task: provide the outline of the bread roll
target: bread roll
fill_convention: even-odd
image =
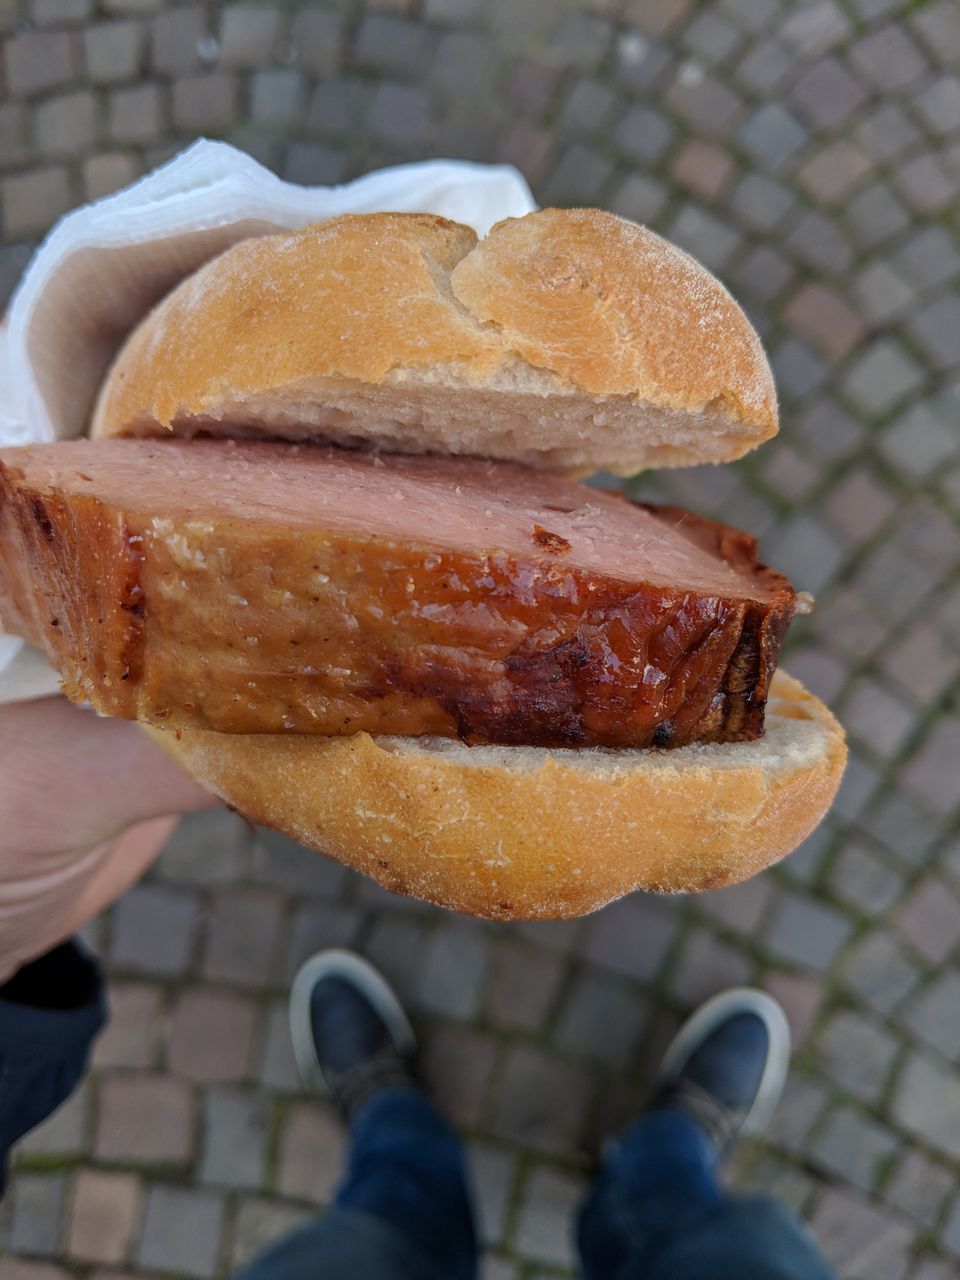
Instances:
[[[426,214],[349,215],[287,234],[244,240],[204,266],[162,301],[125,343],[105,383],[94,415],[93,436],[209,433],[374,443],[388,450],[473,454],[567,471],[632,474],[644,468],[727,461],[741,456],[777,431],[776,397],[770,370],[755,330],[725,288],[693,258],[645,228],[599,210],[546,210],[499,223],[482,242],[465,226]]]
[[[451,739],[377,738],[364,733],[338,738],[147,730],[201,783],[249,818],[268,824],[374,878],[389,889],[474,915],[502,919],[549,919],[581,916],[630,891],[682,892],[719,888],[745,879],[787,854],[814,829],[835,797],[847,755],[841,728],[824,705],[782,671],[775,678],[764,739],[748,743],[687,746],[670,750],[551,750],[521,747],[467,747]]]

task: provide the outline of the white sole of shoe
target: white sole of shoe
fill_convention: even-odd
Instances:
[[[317,953],[302,965],[292,983],[289,1000],[289,1024],[295,1059],[304,1085],[325,1094],[326,1089],[314,1046],[310,1009],[313,989],[322,978],[337,977],[353,986],[366,998],[382,1019],[401,1053],[410,1055],[416,1047],[416,1039],[407,1015],[394,991],[374,966],[355,953],[344,950],[331,949]]]
[[[719,1025],[737,1013],[753,1013],[763,1021],[767,1029],[769,1041],[769,1052],[756,1097],[739,1131],[740,1136],[757,1135],[766,1129],[779,1101],[788,1074],[791,1048],[790,1026],[779,1003],[766,993],[752,988],[734,988],[714,996],[693,1013],[681,1027],[665,1054],[658,1073],[659,1084],[668,1084],[677,1079],[694,1049]]]

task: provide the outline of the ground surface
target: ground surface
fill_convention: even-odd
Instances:
[[[377,5],[162,5],[156,0],[0,0],[5,95],[0,106],[0,276],[8,289],[38,235],[67,206],[120,184],[199,132],[232,137],[297,181],[335,181],[381,163],[439,153],[517,162],[543,202],[603,204],[662,230],[700,256],[742,297],[765,337],[778,373],[785,427],[779,440],[735,467],[664,477],[660,491],[761,534],[767,557],[818,596],[818,611],[795,630],[789,665],[840,710],[852,734],[852,766],[831,822],[783,867],[738,890],[689,901],[632,900],[576,925],[482,926],[396,900],[277,838],[255,838],[226,813],[187,824],[151,878],[93,932],[113,975],[114,1024],[80,1095],[24,1146],[0,1222],[0,1280],[58,1280],[63,1271],[220,1275],[330,1197],[342,1140],[327,1110],[297,1094],[284,1030],[283,991],[297,961],[319,944],[355,944],[382,964],[416,1009],[441,1100],[469,1137],[496,1279],[562,1274],[572,1264],[565,1221],[583,1186],[584,1151],[642,1098],[645,1068],[683,1010],[723,984],[755,980],[787,1004],[799,1045],[791,1086],[770,1139],[740,1162],[738,1181],[772,1188],[803,1209],[844,1278],[946,1280],[960,1259],[960,970],[960,714],[957,697],[960,668],[960,241],[960,9],[955,0],[723,0],[698,6],[685,0],[381,0]]]

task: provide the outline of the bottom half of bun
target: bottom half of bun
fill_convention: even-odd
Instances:
[[[342,738],[222,734],[209,731],[148,731],[198,780],[235,809],[365,873],[389,889],[473,915],[502,919],[558,919],[583,915],[630,891],[693,892],[739,883],[789,853],[816,827],[836,795],[847,756],[842,729],[824,705],[791,677],[778,672],[768,705],[765,737],[750,743],[691,745],[666,751],[468,746],[451,739],[374,737],[364,733]]]

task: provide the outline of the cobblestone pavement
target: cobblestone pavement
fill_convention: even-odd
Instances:
[[[637,1106],[651,1059],[685,1009],[725,983],[760,982],[786,1003],[799,1045],[791,1084],[770,1137],[739,1160],[737,1182],[770,1187],[804,1210],[844,1278],[946,1280],[960,1266],[960,971],[960,704],[960,241],[960,7],[955,0],[594,0],[381,0],[376,5],[161,5],[158,0],[0,0],[5,95],[0,106],[0,275],[7,290],[50,220],[75,202],[113,189],[200,132],[233,138],[293,180],[335,181],[384,162],[435,154],[513,160],[545,202],[602,204],[663,230],[710,265],[748,305],[777,366],[785,426],[779,440],[736,466],[663,475],[640,486],[757,531],[768,558],[818,596],[818,611],[795,628],[788,664],[841,712],[853,740],[851,766],[832,819],[788,863],[741,888],[689,900],[630,899],[580,923],[510,927],[478,924],[390,897],[337,867],[220,812],[186,823],[151,878],[92,931],[113,972],[114,1021],[83,1091],[23,1147],[0,1223],[0,1280],[57,1280],[69,1273],[220,1275],[329,1199],[342,1144],[328,1110],[297,1093],[284,1026],[283,988],[300,959],[319,944],[356,944],[383,966],[416,1010],[439,1097],[469,1137],[496,1280],[564,1275],[572,1263],[565,1220],[582,1189],[591,1144]]]

